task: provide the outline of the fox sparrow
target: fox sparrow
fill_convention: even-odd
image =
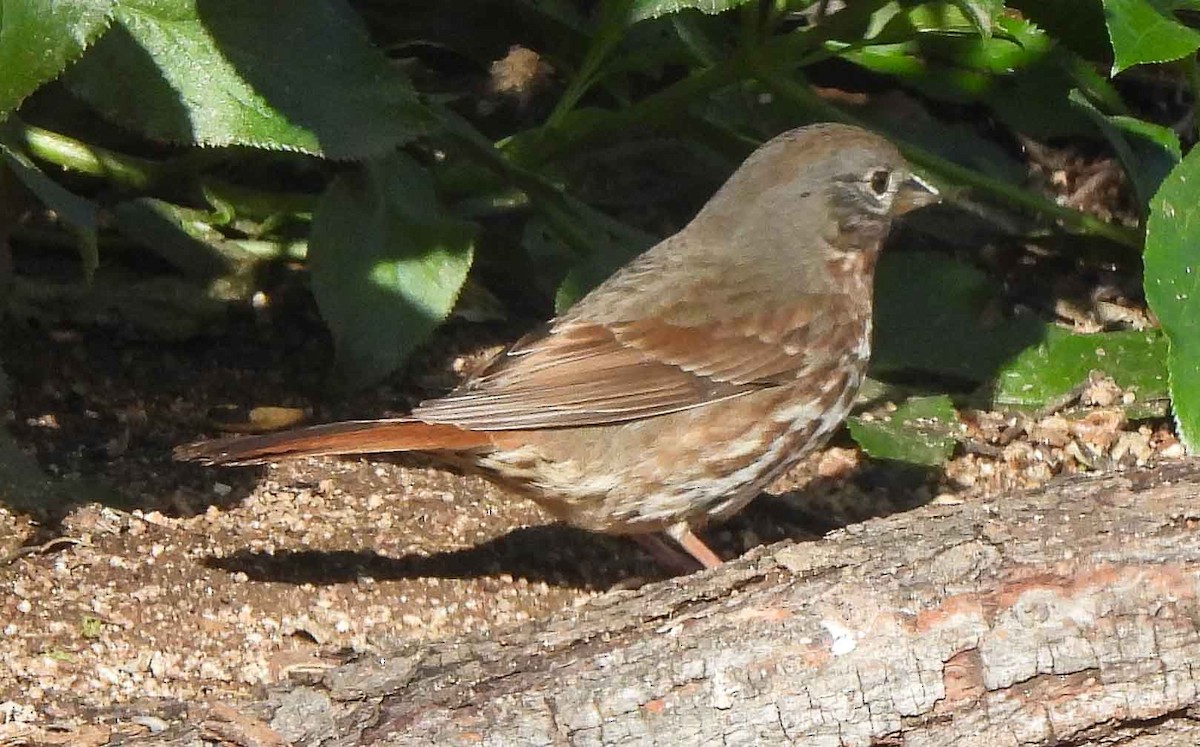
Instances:
[[[828,439],[848,413],[866,370],[870,349],[874,266],[893,217],[938,200],[936,191],[913,175],[897,149],[875,134],[848,125],[822,124],[784,132],[756,150],[685,228],[643,253],[539,331],[520,340],[477,375],[446,396],[424,402],[405,418],[341,422],[279,433],[202,442],[178,447],[175,457],[208,463],[247,464],[297,456],[421,451],[450,466],[476,470],[502,486],[529,497],[566,522],[592,531],[633,535],[658,552],[675,552],[655,534],[664,531],[705,567],[722,562],[692,531],[739,511],[770,481]]]

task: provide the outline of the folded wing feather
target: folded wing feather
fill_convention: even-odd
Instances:
[[[824,346],[822,338],[832,333],[831,320],[845,317],[835,296],[808,296],[785,308],[686,328],[654,319],[608,324],[562,323],[517,343],[479,376],[448,395],[419,405],[411,415],[417,420],[479,430],[505,430],[609,424],[685,410],[793,381],[815,362],[813,352]]]

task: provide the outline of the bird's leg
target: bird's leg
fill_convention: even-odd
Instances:
[[[700,539],[692,532],[690,526],[685,522],[680,522],[666,529],[666,534],[676,541],[685,551],[694,558],[705,568],[714,568],[723,564],[722,560]]]
[[[683,552],[679,546],[666,540],[661,534],[641,534],[627,535],[633,540],[663,568],[675,575],[686,575],[697,571],[696,561],[690,554]]]

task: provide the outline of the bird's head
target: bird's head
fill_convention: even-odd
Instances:
[[[815,282],[842,267],[869,275],[894,217],[940,200],[937,190],[917,176],[895,146],[881,136],[858,127],[839,124],[819,124],[784,132],[759,147],[738,169],[696,217],[693,230],[710,240],[715,238],[736,245],[745,260],[763,263],[780,271],[798,269]]]

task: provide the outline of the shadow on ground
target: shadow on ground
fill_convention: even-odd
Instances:
[[[473,547],[451,551],[390,557],[371,551],[292,551],[272,553],[243,551],[228,557],[207,559],[204,565],[229,572],[243,572],[253,581],[320,585],[344,583],[369,578],[378,581],[432,577],[445,578],[477,578],[504,574],[529,581],[577,588],[608,587],[635,575],[649,581],[667,578],[667,573],[656,568],[630,540],[601,536],[561,524],[519,528]]]
[[[672,574],[656,565],[630,538],[605,536],[557,523],[516,529],[472,547],[448,551],[392,557],[372,551],[289,550],[272,553],[246,550],[204,561],[207,567],[233,573],[242,572],[252,581],[298,584],[329,585],[371,579],[378,581],[432,577],[463,579],[503,575],[570,588],[607,588],[635,578],[646,582],[664,579]],[[758,545],[786,540],[811,541],[847,524],[914,508],[924,501],[920,487],[928,481],[929,471],[898,463],[870,462],[848,479],[816,479],[801,488],[777,495],[761,495],[748,509],[723,526],[711,527],[702,534],[722,557],[729,560]]]

